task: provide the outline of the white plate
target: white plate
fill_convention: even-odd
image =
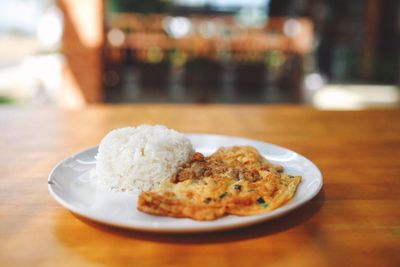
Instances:
[[[197,221],[190,219],[181,219],[150,215],[136,210],[137,195],[125,192],[124,193],[108,192],[97,188],[94,180],[95,156],[97,152],[97,147],[85,150],[71,156],[58,163],[49,175],[48,184],[48,189],[57,202],[74,213],[98,222],[114,226],[145,231],[162,232],[201,232],[235,228],[275,218],[292,211],[313,198],[321,189],[323,182],[321,172],[312,162],[301,155],[288,149],[267,143],[243,138],[218,135],[198,134],[188,134],[187,136],[191,141],[196,151],[209,155],[222,146],[243,145],[251,145],[257,148],[269,161],[283,165],[286,173],[294,175],[302,175],[302,180],[293,199],[285,205],[275,210],[258,215],[242,217],[231,215],[212,221]]]

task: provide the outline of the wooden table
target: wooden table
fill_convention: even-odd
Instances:
[[[218,266],[400,266],[400,110],[382,110],[339,112],[325,112],[299,106],[149,105],[121,106],[92,106],[80,111],[69,111],[54,109],[26,109],[0,106],[0,266]],[[266,141],[290,148],[308,157],[320,167],[325,179],[323,190],[310,202],[296,211],[276,220],[237,230],[207,234],[179,235],[151,234],[117,229],[94,223],[74,215],[56,203],[47,192],[47,175],[55,164],[65,157],[79,150],[97,144],[106,133],[114,128],[143,123],[163,124],[184,132],[213,133],[242,136]]]

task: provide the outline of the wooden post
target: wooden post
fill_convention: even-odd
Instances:
[[[103,100],[102,75],[102,50],[104,39],[104,1],[96,0],[87,0],[83,1],[77,0],[60,0],[59,4],[64,16],[64,33],[62,43],[62,51],[66,60],[66,65],[63,78],[63,92],[61,98],[61,105],[68,106],[80,106],[89,103],[99,102]]]
[[[378,39],[379,24],[381,9],[381,0],[368,0],[366,5],[365,20],[366,29],[365,34],[365,40],[363,49],[364,59],[363,66],[364,70],[363,71],[363,75],[365,79],[371,79],[373,75],[375,61],[377,41]]]

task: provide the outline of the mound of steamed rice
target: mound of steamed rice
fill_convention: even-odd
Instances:
[[[112,191],[132,191],[136,192],[147,191],[155,188],[165,179],[169,178],[177,169],[181,165],[190,160],[194,152],[193,148],[190,142],[184,135],[173,130],[160,125],[153,126],[147,125],[140,125],[142,126],[116,129],[107,134],[100,143],[97,156],[96,169],[97,179],[100,185]]]

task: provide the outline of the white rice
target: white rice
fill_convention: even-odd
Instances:
[[[171,176],[177,169],[177,167],[188,161],[192,157],[194,150],[190,142],[184,135],[173,130],[160,125],[153,126],[147,125],[143,125],[136,127],[131,127],[116,129],[107,134],[100,143],[97,156],[96,171],[98,183],[108,189],[114,191],[132,191],[136,192],[147,191],[155,188],[165,179]]]

